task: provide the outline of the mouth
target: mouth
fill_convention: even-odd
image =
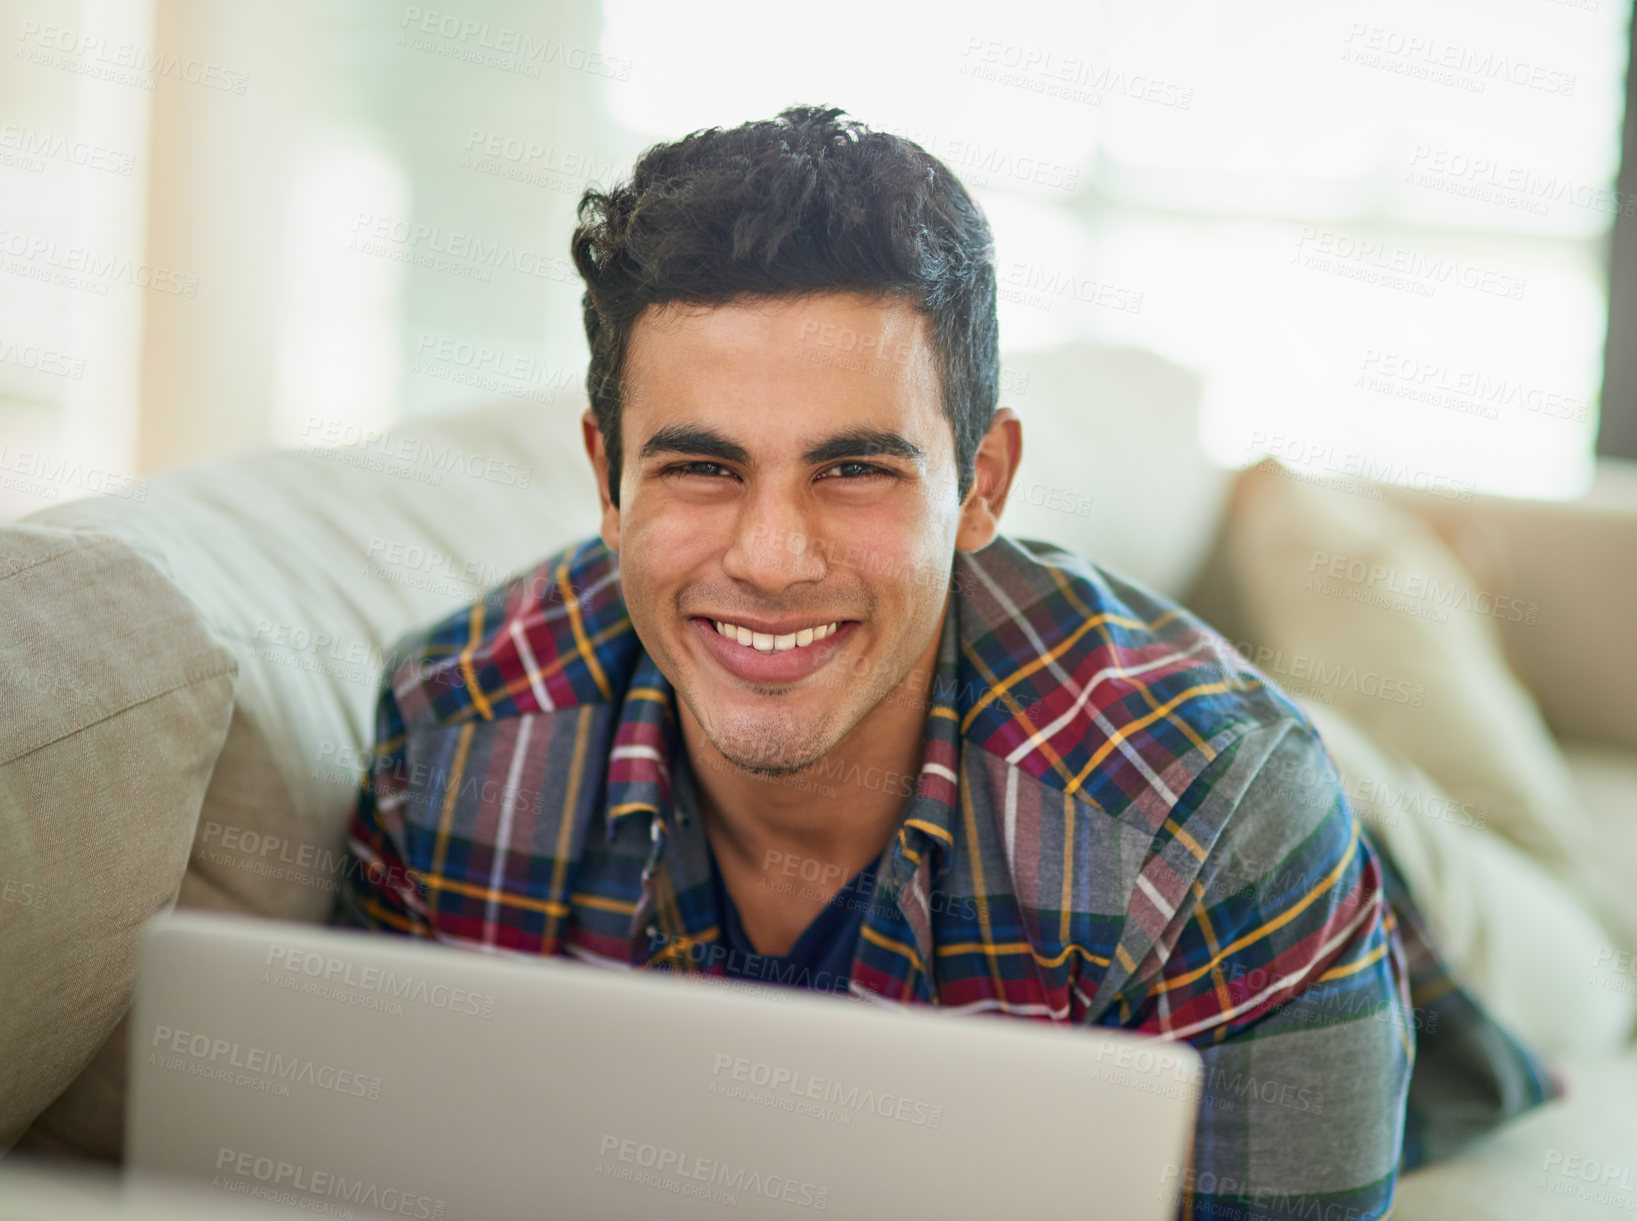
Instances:
[[[689,621],[713,659],[735,677],[756,683],[786,683],[796,681],[820,669],[842,650],[858,625],[858,621],[844,620],[800,624],[763,622],[744,623],[693,616]]]

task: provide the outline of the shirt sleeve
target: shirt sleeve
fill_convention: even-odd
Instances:
[[[347,829],[343,876],[331,924],[424,937],[433,936],[426,905],[427,884],[406,865],[404,808],[407,792],[408,736],[391,680],[395,666],[387,665],[375,711],[375,738],[370,764],[361,779],[357,803]]]
[[[1406,1097],[1416,1049],[1403,949],[1384,890],[1380,859],[1365,838],[1316,731],[1306,722],[1291,721],[1250,778],[1188,889],[1192,901],[1178,907],[1171,950],[1122,1006],[1123,1025],[1191,1044],[1203,1055],[1202,1090],[1190,1165],[1177,1171],[1183,1221],[1230,1218],[1239,1221],[1316,1216],[1364,1219],[1386,1216],[1394,1195],[1403,1142]],[[1236,760],[1221,757],[1196,783],[1211,787],[1236,771]]]

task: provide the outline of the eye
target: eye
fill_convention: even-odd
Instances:
[[[845,482],[857,482],[868,479],[883,478],[891,479],[897,477],[896,473],[886,468],[857,460],[848,460],[836,464],[823,473],[820,478],[836,476]],[[694,476],[710,479],[718,478],[723,476],[734,477],[732,470],[720,463],[708,460],[672,464],[661,471],[661,476]]]
[[[847,460],[829,468],[829,473],[851,471],[858,473],[840,475],[844,481],[858,481],[864,479],[881,477],[896,478],[895,472],[882,467],[856,460]]]
[[[675,464],[666,468],[662,473],[666,476],[679,475],[700,475],[707,478],[717,477],[717,473],[726,473],[732,475],[728,469],[715,461],[701,461]]]

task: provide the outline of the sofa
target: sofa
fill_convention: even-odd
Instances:
[[[1571,501],[1527,501],[1473,494],[1434,480],[1418,492],[1279,457],[1234,471],[1211,463],[1198,446],[1199,379],[1149,353],[1074,346],[1010,357],[1004,398],[1024,419],[1024,461],[1002,524],[1012,536],[1053,540],[1176,599],[1214,625],[1313,716],[1355,808],[1404,873],[1465,987],[1560,1073],[1566,1092],[1445,1161],[1404,1175],[1393,1215],[1402,1219],[1596,1217],[1637,1207],[1637,905],[1625,891],[1637,837],[1637,641],[1624,629],[1637,594],[1637,464],[1601,461],[1593,488]],[[553,403],[493,401],[377,433],[313,416],[302,445],[161,474],[109,494],[58,503],[0,527],[0,1154],[117,1163],[121,1161],[126,1027],[138,930],[147,917],[174,906],[322,923],[342,874],[344,830],[368,757],[378,672],[394,641],[596,528],[596,493],[578,436],[582,401],[567,393]]]

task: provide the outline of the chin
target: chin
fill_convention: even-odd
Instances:
[[[770,711],[762,714],[743,713],[729,717],[726,724],[719,717],[699,718],[711,743],[724,759],[745,771],[771,778],[788,776],[807,769],[822,759],[834,744],[810,715]]]

